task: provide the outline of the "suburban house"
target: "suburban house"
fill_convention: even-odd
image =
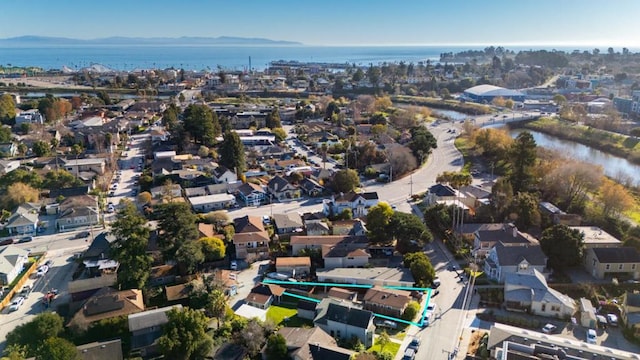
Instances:
[[[25,266],[28,262],[28,257],[29,253],[27,250],[14,246],[11,245],[0,248],[0,282],[2,286],[10,285],[22,272]]]
[[[302,299],[299,299],[297,306],[297,316],[300,318],[309,320],[313,321],[315,314],[316,307],[317,303],[316,302]]]
[[[525,311],[531,314],[558,318],[563,319],[573,316],[576,311],[576,305],[573,299],[549,287],[543,274],[534,269],[531,273],[509,273],[505,275],[504,296],[505,306],[508,310],[517,311]]]
[[[37,230],[39,218],[40,205],[35,203],[25,203],[20,205],[19,205],[15,212],[9,217],[4,228],[8,231],[9,235],[16,235],[35,234]]]
[[[520,246],[537,245],[538,241],[528,234],[520,232],[514,224],[483,224],[483,226],[473,233],[473,254],[476,259],[483,259],[497,243],[501,243],[506,246]]]
[[[355,337],[359,339],[363,345],[367,348],[373,345],[373,341],[375,329],[373,322],[374,317],[373,312],[354,307],[350,302],[341,302],[334,299],[326,298],[319,303],[316,308],[316,316],[314,319],[315,326],[319,327],[333,337],[347,340]]]
[[[5,175],[19,168],[20,166],[20,161],[18,160],[6,160],[2,159],[4,160],[0,160],[0,176]]]
[[[367,265],[371,256],[370,255],[361,243],[341,243],[334,245],[322,245],[322,257],[324,261],[324,270],[339,268],[352,268],[363,267]]]
[[[534,269],[543,274],[547,266],[547,258],[539,245],[517,246],[507,246],[502,243],[497,243],[489,252],[489,254],[485,261],[484,270],[488,277],[497,281],[503,283],[507,273],[529,273]]]
[[[237,174],[224,166],[219,166],[213,170],[212,173],[215,182],[219,184],[224,183],[232,183],[238,181]]]
[[[261,204],[265,201],[266,197],[266,193],[262,186],[249,182],[243,184],[237,189],[237,193],[240,198],[245,204],[247,206],[257,206]]]
[[[7,143],[0,143],[0,154],[4,154],[4,156],[9,157],[13,157],[17,155],[18,151],[18,146],[13,142],[9,142]]]
[[[379,200],[377,192],[369,192],[357,193],[352,191],[352,192],[345,194],[341,194],[338,196],[333,195],[331,199],[327,199],[323,200],[323,213],[327,216],[334,214],[336,215],[342,213],[345,209],[350,209],[354,218],[366,216],[369,208],[377,204]]]
[[[328,291],[327,296],[338,300],[345,300],[349,301],[354,302],[357,300],[358,293],[357,292],[342,288],[338,287],[333,287]]]
[[[267,190],[271,199],[276,199],[279,201],[283,201],[300,198],[300,189],[290,183],[284,178],[278,175],[276,175],[268,182],[267,186]]]
[[[137,289],[118,291],[108,288],[103,288],[92,297],[88,299],[82,307],[72,318],[67,326],[82,329],[87,329],[94,322],[119,316],[125,316],[144,311],[144,303],[142,291]]]
[[[630,329],[633,329],[633,333],[636,338],[640,338],[640,293],[636,292],[628,292],[628,291],[624,294],[621,306],[621,317],[626,327]]]
[[[360,236],[364,236],[367,234],[367,230],[365,224],[362,220],[358,219],[354,219],[350,220],[337,220],[332,222],[332,235],[341,235]]]
[[[97,198],[90,195],[83,195],[66,198],[58,207],[58,216],[56,220],[56,226],[59,231],[68,231],[83,227],[87,227],[95,225],[100,222]]]
[[[293,277],[297,275],[310,274],[311,264],[311,259],[307,256],[301,257],[276,257],[276,270],[278,273],[291,275]]]
[[[165,289],[165,296],[169,304],[178,304],[187,305],[189,302],[189,298],[191,290],[191,285],[188,283],[181,283],[183,284],[178,284],[170,286],[165,286],[164,291]]]
[[[274,214],[273,219],[277,235],[278,234],[290,234],[303,231],[303,223],[301,218],[299,214],[294,212],[290,212],[285,214]]]
[[[235,196],[228,194],[215,194],[213,195],[197,196],[193,197],[189,197],[188,200],[192,207],[195,212],[201,213],[223,209],[231,208],[231,207],[235,206],[236,202]]]
[[[610,276],[614,277],[623,276],[637,280],[640,279],[640,253],[633,247],[611,247],[609,248],[588,248],[585,252],[585,268],[594,278],[601,279]]]
[[[286,289],[277,285],[273,284],[259,284],[253,288],[249,294],[245,299],[245,301],[248,305],[265,310],[269,308],[272,303],[279,303],[282,295]]]
[[[85,159],[59,159],[63,164],[64,169],[71,173],[75,175],[79,173],[86,172],[92,172],[100,175],[104,174],[106,168],[106,164],[105,159],[101,158],[87,158]]]
[[[295,360],[351,360],[356,352],[339,347],[335,339],[323,330],[317,327],[310,328],[290,327],[283,327],[277,331],[281,335],[286,339],[287,353],[288,358]],[[264,349],[262,358],[266,359],[266,354]]]
[[[98,341],[86,344],[76,346],[80,360],[124,360],[123,356],[122,343],[121,339],[114,339],[116,340]]]
[[[338,268],[327,270],[320,269],[316,271],[318,282],[325,282],[349,284],[375,285],[384,286],[393,286],[412,287],[416,284],[410,269],[402,267],[388,268],[390,267],[372,267],[370,268]]]
[[[157,186],[150,189],[150,193],[153,199],[170,198],[182,198],[182,187],[178,184],[171,184],[169,185]]]
[[[71,281],[68,284],[68,291],[71,296],[71,300],[74,302],[78,301],[85,300],[97,293],[102,288],[115,286],[117,282],[117,274],[114,273],[110,274],[106,274],[101,276]]]
[[[324,245],[334,246],[340,243],[346,244],[351,243],[360,244],[361,248],[367,246],[369,242],[366,237],[362,236],[331,235],[327,236],[307,236],[295,235],[290,238],[291,251],[293,255],[297,255],[302,249],[317,249],[321,250]]]
[[[182,310],[181,304],[172,306],[154,309],[132,314],[128,316],[128,327],[131,334],[131,351],[140,352],[140,356],[145,357],[158,354],[159,350],[157,341],[162,334],[162,326],[168,322],[167,312],[173,309]]]
[[[428,189],[424,200],[428,205],[432,205],[438,203],[446,203],[451,204],[456,201],[461,201],[464,195],[459,191],[448,185],[440,184],[435,184]]]
[[[40,124],[40,125],[44,124],[44,116],[40,113],[38,109],[31,109],[23,111],[15,115],[15,126],[19,127],[22,124]]]
[[[305,221],[305,226],[306,234],[309,236],[321,236],[328,235],[330,234],[330,230],[329,226],[326,222],[311,220],[313,221]]]
[[[304,178],[299,182],[299,186],[302,191],[307,195],[311,197],[315,197],[320,195],[325,191],[324,187],[314,180],[309,178]]]
[[[170,136],[169,132],[163,129],[157,129],[157,128],[152,130],[150,134],[151,136],[151,141],[155,143],[158,142],[163,142],[168,140]]]
[[[234,220],[235,226],[235,233],[232,241],[236,250],[236,257],[239,259],[250,259],[261,258],[268,255],[269,251],[269,245],[270,239],[268,234],[263,225],[261,218],[252,216],[245,216]]]
[[[583,242],[585,246],[585,249],[594,248],[617,247],[622,247],[622,242],[616,238],[600,228],[595,226],[570,226],[570,229],[576,230],[580,231],[583,235]]]
[[[382,288],[383,287],[375,286],[366,291],[363,300],[363,306],[365,310],[369,310],[373,312],[389,316],[400,318],[411,300],[410,292],[406,291]]]

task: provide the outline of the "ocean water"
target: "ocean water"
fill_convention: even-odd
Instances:
[[[261,70],[267,67],[269,62],[279,60],[294,60],[302,62],[347,63],[363,65],[402,61],[415,63],[428,60],[437,61],[441,52],[456,50],[450,47],[403,47],[399,46],[375,47],[327,47],[305,46],[125,46],[75,46],[53,47],[0,47],[0,64],[18,66],[37,66],[46,69],[58,69],[64,66],[74,69],[79,69],[95,63],[119,70],[130,70],[142,68],[167,68],[172,67],[194,70],[215,69],[219,66],[225,69],[244,70],[249,69],[249,59],[251,56],[251,67],[256,70]]]

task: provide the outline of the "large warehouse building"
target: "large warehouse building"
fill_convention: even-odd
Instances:
[[[505,99],[510,99],[514,101],[523,102],[525,98],[524,94],[518,91],[495,86],[491,85],[479,85],[470,88],[464,91],[464,97],[469,100],[474,102],[483,103],[490,103],[496,98],[501,97]]]

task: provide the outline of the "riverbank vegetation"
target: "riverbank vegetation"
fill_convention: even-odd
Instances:
[[[521,124],[522,127],[555,136],[559,138],[573,141],[621,157],[623,157],[636,164],[640,164],[640,139],[604,130],[597,129],[593,127],[579,124],[574,122],[560,119],[543,117],[535,121]]]
[[[398,95],[391,98],[392,101],[398,103],[404,103],[416,105],[425,106],[436,109],[441,109],[450,110],[472,115],[479,115],[491,113],[491,109],[489,106],[473,103],[463,102],[451,99],[444,99],[428,97]]]
[[[506,130],[492,128],[478,129],[466,125],[463,134],[456,142],[474,163],[473,167],[485,170],[492,168],[493,173],[500,176],[492,188],[492,204],[476,210],[473,218],[464,220],[470,222],[496,222],[509,221],[515,223],[520,229],[540,232],[553,224],[539,210],[539,203],[544,201],[553,203],[565,212],[581,217],[583,224],[598,226],[625,242],[629,246],[634,246],[640,249],[640,227],[633,227],[626,219],[626,214],[640,208],[634,191],[604,176],[603,169],[598,166],[565,158],[557,152],[538,147],[530,133],[522,132],[516,139],[512,139]]]

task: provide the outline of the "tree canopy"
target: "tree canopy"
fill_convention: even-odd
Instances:
[[[437,141],[431,132],[430,132],[423,126],[422,125],[411,128],[410,132],[412,137],[409,146],[415,156],[420,164],[427,160],[428,156],[433,149],[437,148]]]
[[[387,227],[391,218],[394,214],[394,211],[388,203],[384,202],[380,202],[370,208],[367,213],[366,221],[369,239],[375,242],[382,242],[389,240],[387,232]]]
[[[581,261],[584,249],[584,237],[583,233],[576,229],[572,229],[564,225],[559,224],[547,229],[543,231],[540,241],[541,248],[548,258],[548,266],[555,270],[561,271],[570,266],[578,265]]]
[[[173,202],[171,203],[163,204],[158,207],[159,218],[158,219],[161,231],[158,237],[158,242],[166,259],[172,259],[184,242],[194,241],[198,239],[199,234],[196,222],[197,218],[192,212],[188,204],[181,202]]]
[[[213,340],[210,335],[206,332],[208,325],[208,318],[200,311],[187,308],[181,309],[172,309],[167,312],[168,322],[163,326],[162,335],[158,341],[162,353],[169,359],[184,360],[199,358],[203,358],[208,355],[213,346]]]
[[[64,328],[63,319],[58,314],[50,312],[44,312],[39,314],[32,320],[26,323],[17,326],[7,334],[6,341],[7,346],[17,345],[25,347],[27,356],[35,356],[39,346],[49,339],[58,337],[63,332]]]
[[[282,127],[281,122],[281,120],[279,112],[277,108],[275,108],[266,116],[265,120],[266,126],[267,127],[271,129],[280,128]]]
[[[111,257],[120,263],[118,271],[118,283],[122,289],[140,289],[144,287],[150,273],[152,262],[152,258],[147,254],[147,250],[149,234],[149,229],[146,225],[146,220],[138,211],[135,205],[131,202],[127,201],[122,209],[120,209],[116,215],[116,221],[112,222],[111,232],[116,239],[111,245]]]
[[[269,336],[267,340],[266,352],[267,360],[286,360],[289,358],[287,354],[287,350],[286,339],[280,333],[276,333]]]
[[[245,171],[246,169],[244,146],[241,141],[239,135],[233,131],[228,131],[224,134],[224,138],[219,148],[220,164],[232,170],[234,170],[239,174]]]
[[[344,169],[336,172],[331,182],[331,186],[335,192],[343,193],[347,193],[353,190],[359,186],[359,177],[357,172],[351,169]]]
[[[536,161],[537,157],[536,149],[537,147],[536,143],[531,133],[524,131],[518,135],[514,142],[509,150],[509,155],[511,167],[511,172],[509,178],[511,184],[513,188],[514,193],[529,191],[534,184],[534,178],[532,172],[532,168]]]
[[[216,113],[211,110],[207,105],[190,104],[185,110],[183,114],[183,124],[184,128],[196,142],[208,146],[213,146],[216,142],[215,138],[221,134],[221,128]]]
[[[414,252],[405,254],[403,258],[403,262],[405,267],[410,269],[414,278],[417,287],[427,287],[431,285],[435,276],[435,271],[428,257],[422,252]]]
[[[0,123],[12,125],[16,115],[16,105],[11,95],[5,92],[0,98]]]
[[[75,345],[69,341],[65,339],[57,337],[52,337],[45,340],[38,348],[36,352],[36,359],[41,360],[77,360],[81,359],[79,352]]]

